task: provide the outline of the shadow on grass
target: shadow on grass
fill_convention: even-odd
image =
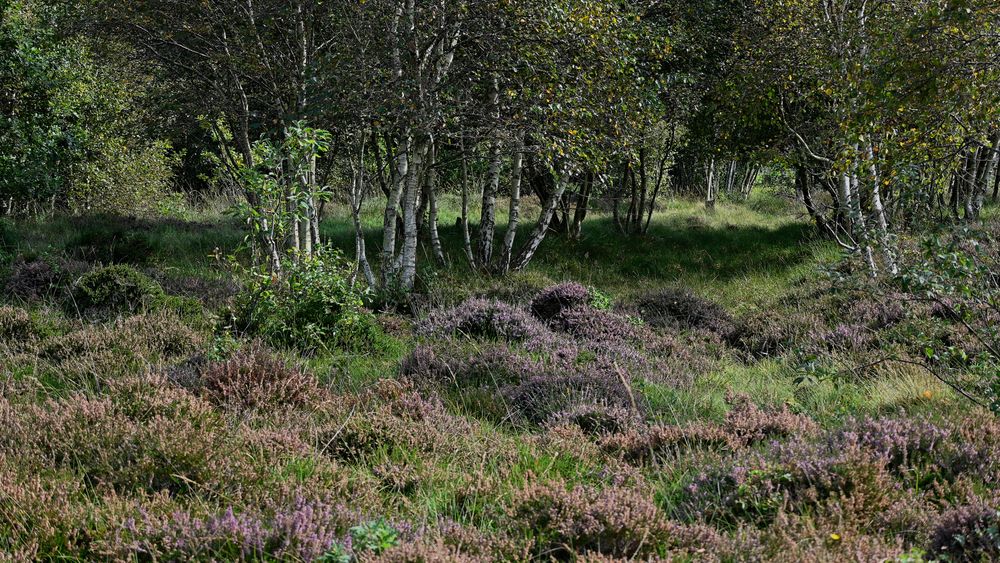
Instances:
[[[611,217],[595,217],[585,222],[582,239],[574,241],[559,233],[550,232],[527,270],[554,279],[575,279],[617,293],[631,293],[641,287],[678,283],[738,282],[746,278],[787,276],[791,271],[816,259],[809,243],[814,237],[814,228],[806,223],[775,220],[767,217],[740,217],[714,216],[701,213],[656,216],[647,235],[629,237],[619,233]],[[445,252],[452,264],[448,270],[462,283],[476,283],[476,277],[467,266],[463,250],[461,229],[455,224],[442,224],[439,229]],[[337,221],[326,223],[324,230],[331,242],[351,257],[355,251],[352,227]],[[381,244],[381,231],[370,229],[365,232],[369,258],[375,267]],[[432,264],[429,243],[421,241],[421,264]],[[528,236],[533,224],[519,228],[518,241],[523,242]],[[498,245],[506,225],[497,225]]]
[[[210,256],[217,250],[224,255],[234,252],[244,239],[244,229],[237,220],[227,217],[213,218],[209,221],[187,221],[171,218],[138,218],[101,214],[78,216],[58,216],[16,224],[16,235],[7,243],[12,253],[38,254],[62,252],[71,257],[97,263],[127,263],[183,270],[198,270],[211,266]]]
[[[777,274],[810,260],[811,255],[802,244],[810,238],[812,230],[808,225],[793,223],[772,227],[744,225],[710,226],[700,223],[694,217],[687,221],[673,220],[654,222],[645,236],[623,237],[617,233],[611,219],[599,219],[587,225],[587,234],[579,241],[563,241],[562,248],[556,249],[551,245],[544,246],[538,257],[538,261],[565,268],[572,268],[570,261],[578,263],[581,271],[604,270],[606,275],[663,280],[691,276],[726,281],[757,274]]]

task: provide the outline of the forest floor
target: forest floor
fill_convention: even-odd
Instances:
[[[996,377],[998,363],[970,329],[997,318],[956,318],[890,280],[871,281],[786,202],[767,194],[708,213],[700,202],[672,201],[656,212],[647,236],[623,238],[608,215],[594,213],[575,242],[552,234],[527,270],[503,279],[483,278],[464,265],[455,201],[444,201],[440,232],[453,265],[421,269],[411,313],[378,313],[379,345],[360,351],[298,351],[231,336],[222,321],[241,285],[223,258],[236,252],[245,236],[238,221],[216,213],[198,212],[183,220],[61,216],[0,224],[0,280],[6,288],[0,308],[0,559],[432,561],[471,560],[707,560],[859,561],[986,560],[1000,556],[997,485],[1000,481],[1000,426],[992,413],[953,390],[981,391]],[[114,296],[130,313],[97,319],[83,315],[73,289],[84,274],[110,264],[127,264],[181,306],[153,311],[137,286]],[[338,208],[322,225],[325,237],[351,255],[354,230]],[[995,261],[998,226],[991,217],[978,252]],[[918,240],[903,240],[901,262],[920,264]],[[375,250],[380,219],[374,209],[364,217]]]

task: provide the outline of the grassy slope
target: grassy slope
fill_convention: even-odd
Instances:
[[[795,285],[816,276],[817,268],[841,257],[835,245],[814,239],[813,230],[792,205],[767,193],[757,194],[748,204],[720,203],[714,213],[707,212],[700,201],[669,200],[655,213],[648,235],[628,238],[619,234],[609,215],[591,214],[577,242],[552,233],[527,269],[506,279],[488,279],[468,269],[461,248],[461,232],[455,224],[459,212],[457,198],[444,198],[441,214],[441,236],[451,263],[442,269],[421,268],[421,282],[435,306],[455,303],[470,295],[483,294],[518,299],[550,284],[571,279],[597,288],[623,304],[642,293],[669,286],[682,286],[725,305],[736,317],[779,306]],[[779,359],[747,365],[731,361],[697,382],[693,390],[648,387],[646,391],[665,419],[686,420],[720,416],[726,410],[722,399],[728,389],[745,392],[763,404],[793,404],[819,417],[890,408],[899,393],[914,386],[949,393],[914,370],[896,368],[900,373],[867,388],[845,387],[825,382],[807,389],[794,386],[795,366]],[[238,222],[213,214],[194,215],[195,222],[153,221],[144,227],[153,252],[148,265],[168,276],[189,276],[215,280],[227,276],[214,257],[233,253],[243,239]],[[91,232],[132,228],[126,220],[104,217],[81,219],[61,217],[19,226],[8,245],[10,254],[59,253]],[[357,389],[394,371],[399,360],[410,347],[404,334],[400,343],[375,356],[336,353],[307,359],[309,365],[339,389]],[[335,209],[322,227],[330,241],[350,256],[353,251],[353,229],[344,209]],[[370,259],[375,263],[381,238],[379,210],[369,207],[364,215]],[[505,227],[506,215],[498,217],[498,233]],[[432,262],[424,246],[423,264]],[[522,225],[522,239],[531,224]]]
[[[784,206],[765,196],[747,205],[721,204],[715,214],[706,213],[699,202],[672,201],[656,214],[648,236],[627,239],[617,234],[609,217],[596,215],[589,218],[580,242],[548,240],[528,270],[509,280],[486,280],[472,274],[462,262],[454,201],[448,201],[441,219],[443,239],[455,264],[437,271],[422,270],[422,282],[440,302],[453,302],[473,293],[511,294],[511,287],[537,288],[554,281],[575,280],[597,287],[621,302],[663,286],[681,285],[722,303],[737,316],[778,306],[797,284],[814,277],[818,266],[838,258],[838,251],[829,244],[812,240],[810,226]],[[651,402],[654,417],[668,422],[720,420],[726,411],[724,396],[730,390],[746,392],[760,405],[790,405],[827,425],[852,414],[892,412],[904,405],[913,410],[941,413],[955,410],[955,397],[925,374],[906,368],[883,369],[878,377],[852,385],[832,380],[804,387],[794,384],[798,366],[788,357],[746,363],[729,358],[686,390],[648,384],[640,389]],[[390,491],[380,491],[385,512],[427,522],[448,516],[487,530],[498,524],[481,505],[468,506],[463,500],[470,471],[476,471],[479,479],[501,481],[501,489],[510,492],[530,478],[561,478],[571,482],[587,482],[597,468],[584,460],[535,446],[532,439],[485,422],[475,422],[468,453],[427,457],[410,449],[390,448],[377,450],[360,466],[348,469],[361,481],[372,480],[376,467],[407,467],[427,474],[412,495],[402,501]],[[172,275],[217,279],[225,275],[210,256],[231,252],[242,238],[238,224],[207,215],[197,223],[154,222],[146,231],[151,244],[151,267]],[[335,389],[358,389],[379,378],[394,375],[399,359],[412,345],[404,331],[397,346],[374,356],[325,355],[304,360]],[[19,225],[8,236],[7,254],[60,253],[84,232],[100,226],[107,218],[84,221],[61,218]],[[682,485],[698,472],[703,460],[696,456],[649,474],[661,506],[669,510]],[[336,212],[322,227],[329,238],[348,253],[353,249],[351,228],[344,215]],[[374,209],[365,215],[372,257],[377,250],[379,217]],[[303,458],[280,470],[297,471],[295,463],[311,467]],[[930,389],[932,400],[918,399]]]

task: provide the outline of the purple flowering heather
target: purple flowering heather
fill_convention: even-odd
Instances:
[[[936,480],[950,481],[967,472],[976,471],[983,475],[993,467],[992,457],[988,451],[967,442],[950,428],[943,427],[926,420],[907,418],[884,418],[875,420],[852,421],[839,433],[838,441],[847,446],[856,444],[885,460],[888,468],[903,477],[920,476],[923,484]]]
[[[426,336],[464,336],[479,339],[495,340],[515,344],[521,344],[531,350],[547,350],[559,340],[555,335],[523,309],[499,301],[478,299],[469,300],[454,308],[434,312],[417,326],[417,333]]]
[[[680,288],[669,288],[640,297],[637,304],[641,315],[650,325],[663,328],[684,329],[697,329],[709,331],[725,337],[735,331],[735,322],[722,306]]]
[[[1000,561],[1000,505],[994,502],[989,505],[984,504],[963,506],[948,511],[938,519],[931,538],[930,553],[945,561]]]
[[[544,321],[549,321],[565,309],[588,304],[591,297],[589,290],[581,284],[574,282],[567,282],[544,289],[532,300],[530,307],[532,314]]]
[[[109,549],[118,555],[145,554],[156,559],[233,559],[252,560],[265,559],[308,561],[316,560],[342,543],[341,531],[358,519],[358,515],[342,506],[298,499],[292,505],[276,509],[270,518],[258,513],[239,513],[230,507],[220,514],[206,517],[195,516],[188,512],[178,511],[166,517],[155,517],[141,510],[137,518],[126,519],[120,527],[116,544]]]
[[[872,335],[866,327],[859,325],[841,324],[836,326],[833,330],[819,334],[817,339],[824,343],[830,350],[837,351],[851,351],[862,350],[868,347],[872,341]]]
[[[470,352],[457,347],[441,346],[436,347],[420,345],[403,361],[400,372],[403,376],[418,380],[424,380],[461,387],[493,387],[520,381],[543,372],[546,366],[541,361],[526,357],[505,346],[486,346]]]

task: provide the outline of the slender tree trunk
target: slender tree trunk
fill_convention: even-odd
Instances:
[[[382,283],[384,287],[389,287],[395,282],[396,274],[396,244],[397,222],[400,204],[409,174],[409,153],[411,141],[408,133],[402,135],[397,145],[397,151],[394,161],[394,168],[390,193],[386,203],[383,224],[383,243],[381,264],[382,268]]]
[[[512,270],[521,270],[526,267],[538,249],[547,232],[556,208],[566,189],[568,182],[569,173],[567,171],[560,174],[557,178],[555,188],[547,201],[537,222],[525,245],[512,264]]]
[[[828,233],[829,227],[825,216],[816,206],[812,198],[812,181],[808,169],[803,165],[799,165],[795,167],[796,175],[796,185],[802,197],[803,202],[809,214],[813,219],[816,224],[818,230],[822,233]],[[748,175],[752,172],[748,169],[747,173]]]
[[[894,250],[891,246],[888,234],[889,225],[881,195],[881,178],[875,158],[874,148],[869,145],[868,150],[868,158],[870,162],[869,172],[872,189],[872,204],[876,220],[876,230],[877,242],[882,252],[884,261],[893,277],[899,273]]]
[[[500,272],[506,274],[510,269],[513,249],[520,218],[520,205],[523,156],[523,140],[519,140],[516,145],[513,159],[508,223],[503,243],[500,267]]]
[[[742,200],[744,201],[748,201],[760,171],[761,167],[752,163],[748,165],[746,174],[744,178],[741,190]]]
[[[998,153],[997,159],[997,163],[994,169],[994,173],[993,188],[992,198],[995,203],[1000,197],[1000,153]]]
[[[483,188],[479,231],[478,260],[481,267],[488,269],[492,259],[496,217],[496,199],[499,188],[501,161],[501,149],[499,140],[491,141],[489,167],[486,181]]]
[[[850,174],[842,171],[840,178],[838,196],[838,202],[840,221],[842,225],[843,231],[849,235],[853,235],[854,229],[852,195],[852,187]]]
[[[591,191],[593,182],[593,174],[588,171],[585,177],[577,198],[577,204],[574,213],[570,235],[575,241],[580,238],[582,231],[582,225],[587,216]],[[638,229],[641,225],[642,213],[637,214],[638,220],[635,229]]]
[[[361,211],[364,203],[365,185],[365,165],[364,160],[366,135],[360,143],[360,148],[357,161],[351,159],[352,179],[351,204],[352,218],[355,234],[355,253],[359,268],[363,273],[370,288],[376,288],[376,281],[369,262],[367,258],[366,243],[363,225],[361,218]]]
[[[412,154],[409,172],[407,176],[403,201],[404,239],[400,256],[400,270],[399,281],[401,289],[408,291],[414,288],[416,273],[416,258],[419,233],[417,225],[417,208],[420,189],[420,176],[419,171],[427,151],[426,141],[421,141]]]
[[[626,183],[628,175],[629,164],[628,159],[622,163],[621,171],[617,187],[614,191],[612,206],[613,222],[620,232],[624,234],[628,234],[627,229],[622,220],[620,210],[620,205],[626,189]]]
[[[466,152],[464,133],[461,133],[459,138],[461,158],[461,215],[460,220],[463,239],[463,247],[468,261],[471,268],[475,269],[477,265],[472,245],[469,223],[469,185],[470,181],[468,167],[468,156]]]
[[[650,198],[646,213],[645,221],[642,227],[641,234],[648,233],[651,222],[652,216],[655,210],[656,202],[662,187],[664,178],[666,177],[666,163],[668,159],[668,151],[665,149],[658,162],[657,173],[653,191]]]
[[[878,276],[878,269],[875,261],[873,249],[870,241],[867,227],[862,208],[861,198],[860,181],[858,173],[858,166],[856,162],[852,164],[849,182],[852,195],[851,200],[851,204],[852,222],[854,226],[854,231],[856,239],[864,254],[865,259],[872,277]],[[857,147],[855,147],[855,154],[857,154]]]
[[[963,195],[964,197],[964,215],[966,220],[974,220],[977,216],[975,207],[975,203],[980,184],[980,179],[981,173],[985,167],[985,163],[983,157],[984,151],[984,147],[980,146],[972,152],[972,162]]]
[[[436,144],[432,139],[429,151],[429,156],[427,182],[427,186],[425,199],[427,200],[429,209],[428,225],[432,249],[435,259],[439,265],[443,266],[445,263],[445,259],[438,231],[438,212],[436,199],[438,186],[438,175],[436,167],[437,148]]]
[[[972,204],[974,218],[979,219],[989,187],[990,178],[996,175],[997,171],[998,158],[1000,158],[1000,132],[996,132],[992,138],[992,146],[985,149],[989,151],[989,154],[983,156],[983,161],[982,170],[977,182]]]
[[[716,201],[715,175],[716,163],[715,159],[713,156],[707,169],[707,186],[705,204],[707,210],[711,211],[715,211]]]
[[[641,232],[647,204],[648,184],[647,150],[644,145],[639,151],[639,176],[640,174],[639,197],[636,206],[636,213],[630,230],[633,234],[637,234]],[[592,177],[588,176],[587,181],[592,181]]]

